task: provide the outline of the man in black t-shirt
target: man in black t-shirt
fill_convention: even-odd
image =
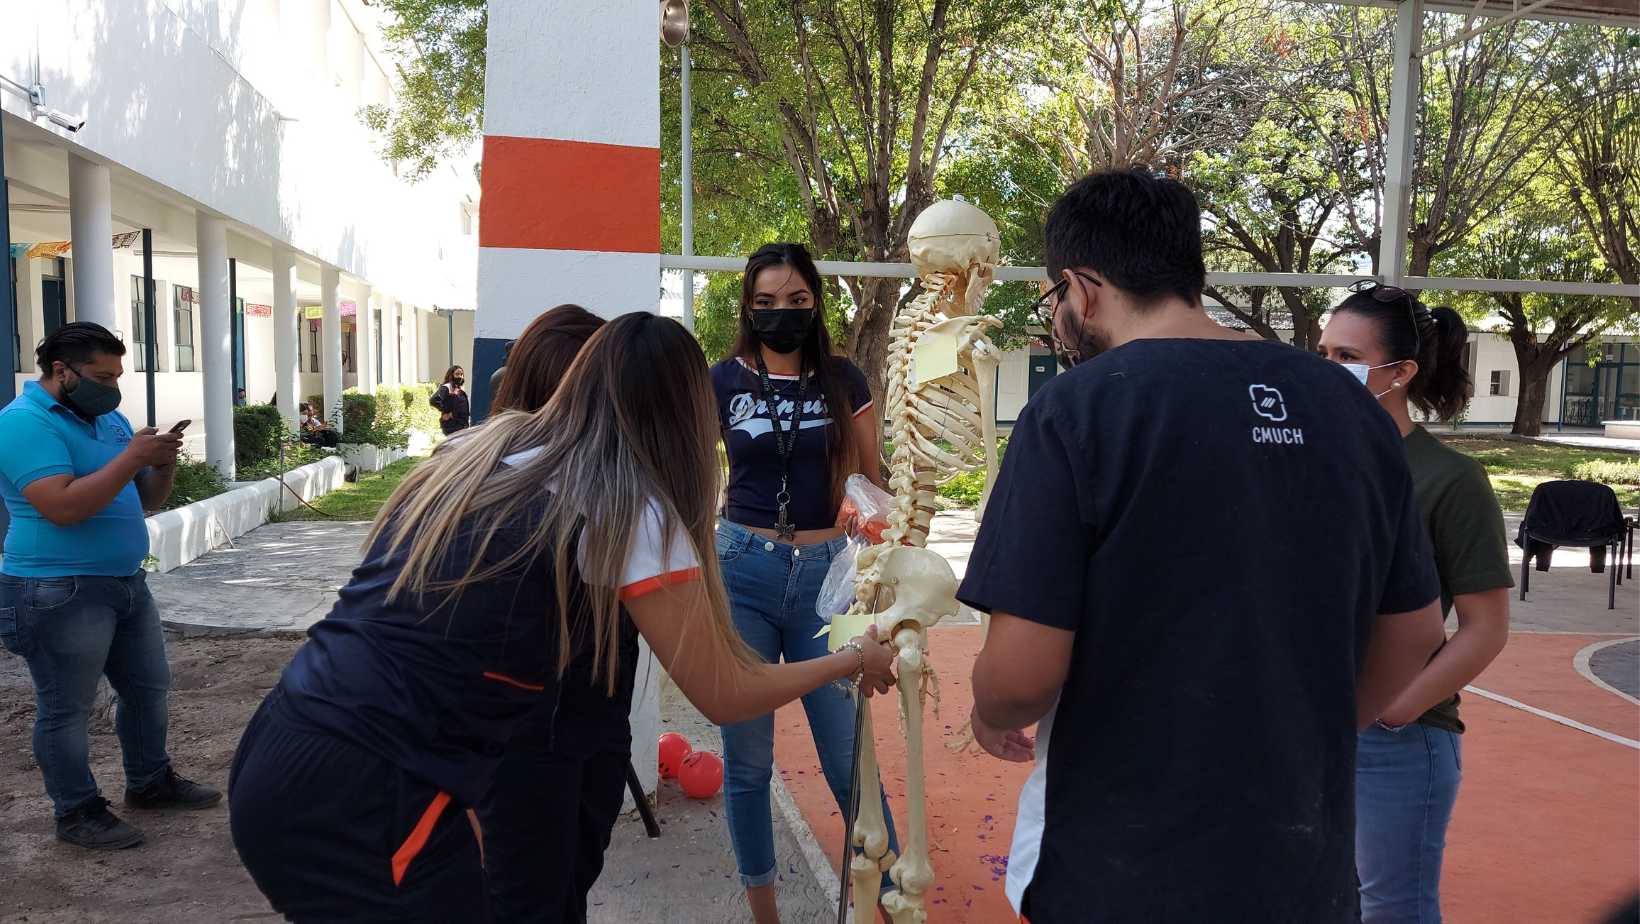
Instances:
[[[1031,399],[1015,429],[958,597],[991,616],[988,639],[975,665],[973,726],[981,745],[1003,759],[1031,760],[1033,743],[1021,730],[1036,722],[1035,769],[1022,792],[1008,876],[1008,897],[1031,924],[1078,922],[1352,922],[1355,908],[1353,790],[1356,735],[1423,666],[1442,638],[1437,581],[1398,432],[1388,416],[1348,372],[1313,355],[1220,327],[1200,307],[1204,273],[1196,200],[1180,183],[1136,171],[1095,174],[1078,183],[1052,209],[1045,232],[1052,288],[1043,296],[1057,351],[1069,369]]]

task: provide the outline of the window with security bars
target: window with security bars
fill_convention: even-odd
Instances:
[[[1510,374],[1508,370],[1493,370],[1490,374],[1490,384],[1489,395],[1494,396],[1509,396]]]

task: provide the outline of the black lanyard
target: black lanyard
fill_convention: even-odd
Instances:
[[[808,377],[808,369],[804,368],[799,378],[797,394],[789,434],[783,430],[778,411],[778,397],[772,384],[760,350],[756,357],[766,411],[771,423],[781,464],[781,486],[776,498],[777,508],[776,534],[783,541],[795,540],[795,528],[789,519],[789,506],[791,498],[788,489],[791,457],[799,434]]]

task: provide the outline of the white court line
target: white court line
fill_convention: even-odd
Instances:
[[[808,823],[797,806],[777,768],[774,769],[771,782],[771,789],[774,800],[793,835],[797,840],[813,876],[822,893],[835,900],[840,887],[839,879]],[[853,920],[852,906],[849,910],[849,921]]]
[[[1620,697],[1633,704],[1640,705],[1639,699],[1609,684],[1597,676],[1592,670],[1590,663],[1593,655],[1600,650],[1615,645],[1636,641],[1640,641],[1640,637],[1628,637],[1593,643],[1580,650],[1574,658],[1574,668],[1582,675],[1597,687]]]
[[[1473,686],[1465,686],[1465,691],[1526,712],[1635,750],[1640,750],[1640,741],[1621,736],[1536,707],[1531,706],[1514,699]]]

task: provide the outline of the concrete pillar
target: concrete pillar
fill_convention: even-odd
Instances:
[[[200,212],[196,218],[196,240],[199,284],[197,294],[201,333],[196,355],[197,367],[202,373],[206,436],[206,460],[230,481],[234,479],[235,459],[233,421],[232,320],[228,297],[228,258],[225,220]]]
[[[469,369],[475,416],[482,417],[489,403],[488,377],[501,364],[506,342],[517,337],[541,306],[573,301],[607,318],[630,311],[657,311],[660,291],[660,86],[654,76],[660,67],[659,4],[596,0],[488,0],[482,187],[473,368]],[[633,762],[646,789],[655,790],[658,699],[653,685],[635,691],[632,704]]]
[[[111,330],[124,330],[117,317],[114,287],[110,175],[107,167],[70,154],[68,158],[75,320],[97,323]],[[126,339],[130,342],[132,332],[126,331]]]
[[[382,304],[383,347],[382,361],[383,365],[383,383],[397,386],[401,381],[399,373],[399,305],[397,299],[390,297],[383,297]]]
[[[443,368],[434,369],[430,348],[429,321],[431,313],[418,307],[414,309],[416,337],[416,382],[425,381],[442,380]]]
[[[374,310],[376,302],[374,294],[367,290],[364,299],[357,305],[355,323],[355,351],[357,375],[357,388],[362,393],[373,394],[375,390],[376,376],[375,333]]]
[[[341,320],[339,300],[339,270],[325,265],[321,270],[322,338],[322,374],[324,407],[323,416],[331,420],[339,434],[343,429],[341,410],[343,383]]]
[[[273,321],[275,332],[275,387],[279,409],[288,431],[297,432],[299,424],[299,406],[302,400],[299,382],[299,368],[298,309],[295,296],[295,254],[287,247],[275,243],[273,250],[272,268],[273,282]]]

